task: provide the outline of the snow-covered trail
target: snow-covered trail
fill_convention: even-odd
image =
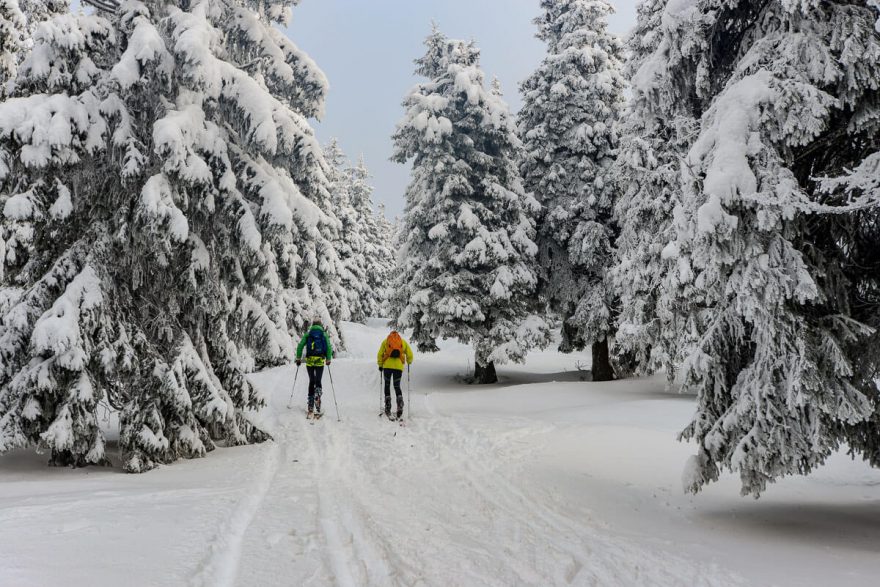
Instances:
[[[517,472],[542,446],[533,440],[551,429],[545,423],[518,418],[490,422],[483,418],[442,414],[432,407],[431,396],[416,392],[411,399],[413,417],[405,428],[379,417],[379,378],[370,359],[341,359],[334,362],[333,371],[344,422],[337,422],[328,377],[325,383],[325,419],[312,425],[303,419],[304,393],[292,411],[278,411],[279,441],[288,447],[298,446],[299,462],[310,483],[298,489],[315,508],[308,540],[319,547],[323,565],[289,584],[312,581],[317,584],[364,585],[723,585],[736,583],[713,566],[690,562],[667,552],[654,551],[608,535],[606,528],[573,518],[518,486]],[[287,400],[281,391],[290,380],[288,369],[257,377],[262,387],[275,390],[275,403]],[[286,513],[278,502],[263,502],[272,513],[266,520],[281,517],[297,520],[296,512]],[[256,543],[267,532],[256,523],[246,543]],[[239,581],[257,571],[244,565]],[[423,384],[417,369],[413,383],[417,389]],[[298,510],[303,499],[285,502]]]
[[[332,364],[342,421],[337,422],[329,376],[325,375],[324,420],[311,424],[304,419],[306,377],[301,373],[292,410],[286,409],[294,373],[292,365],[252,376],[271,402],[265,416],[276,440],[261,445],[218,450],[202,460],[178,463],[141,476],[121,475],[117,469],[47,470],[44,458],[25,451],[0,458],[0,586],[58,585],[247,586],[696,585],[866,585],[880,572],[880,473],[840,458],[811,478],[780,481],[760,502],[739,499],[735,479],[726,478],[697,498],[681,494],[679,475],[690,448],[675,442],[675,434],[690,415],[691,399],[664,392],[660,380],[581,383],[579,370],[589,359],[547,352],[533,355],[525,366],[504,368],[502,385],[476,388],[458,383],[456,374],[467,370],[470,351],[449,342],[438,355],[417,357],[412,374],[412,418],[405,428],[379,417],[379,377],[373,354],[386,331],[377,323],[345,326],[350,350]]]

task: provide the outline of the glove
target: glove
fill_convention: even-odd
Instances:
[[[332,360],[331,362],[331,360],[327,360],[326,363],[327,366],[331,365]]]
[[[381,366],[378,367],[379,372],[384,372],[384,368]]]
[[[300,359],[296,359],[295,362],[296,366],[300,367],[299,366],[301,365],[301,361]]]

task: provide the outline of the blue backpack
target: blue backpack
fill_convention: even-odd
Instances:
[[[306,357],[325,357],[327,353],[327,346],[325,334],[321,329],[316,328],[309,331],[306,346]]]

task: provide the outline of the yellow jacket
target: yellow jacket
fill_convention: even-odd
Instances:
[[[405,366],[402,358],[389,358],[383,362],[385,354],[387,339],[383,339],[377,355],[377,364],[384,369],[403,371]],[[406,340],[402,339],[402,343],[403,353],[406,358],[406,364],[411,364],[413,361],[413,352]]]

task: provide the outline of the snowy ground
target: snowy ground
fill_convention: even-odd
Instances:
[[[664,392],[660,379],[598,384],[580,382],[578,369],[589,362],[585,355],[534,354],[525,366],[502,369],[503,384],[487,388],[471,388],[456,381],[468,368],[469,350],[447,343],[439,355],[417,357],[412,380],[412,420],[406,429],[378,418],[379,380],[373,356],[384,333],[377,320],[368,326],[348,325],[345,330],[352,351],[332,364],[342,419],[337,423],[329,388],[325,395],[326,418],[312,426],[303,419],[305,378],[300,379],[295,410],[286,410],[293,368],[260,373],[253,379],[272,399],[268,412],[277,441],[258,446],[219,450],[202,460],[175,464],[141,476],[123,475],[116,469],[46,469],[45,458],[26,451],[0,457],[0,586],[203,585],[207,586],[390,585],[472,586],[493,585],[872,585],[880,571],[880,473],[841,456],[812,477],[780,481],[759,501],[739,498],[737,480],[728,477],[696,498],[682,495],[680,476],[689,448],[674,441],[676,433],[690,417],[691,399]]]

